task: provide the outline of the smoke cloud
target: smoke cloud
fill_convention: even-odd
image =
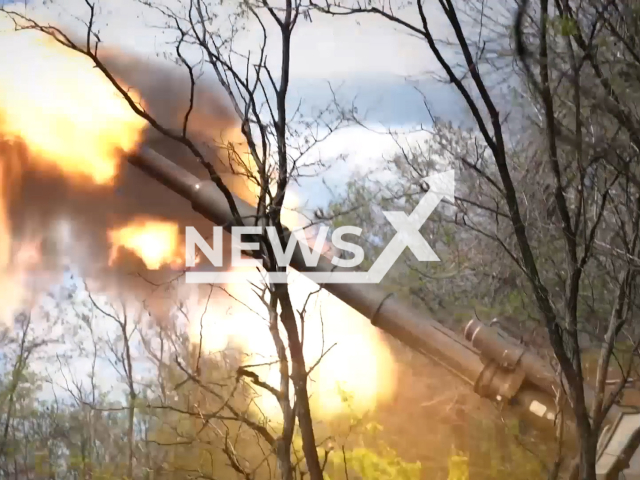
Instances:
[[[118,296],[125,298],[129,308],[143,300],[154,322],[168,323],[176,302],[181,302],[191,315],[192,339],[202,339],[205,350],[216,352],[234,340],[250,363],[261,363],[274,357],[275,351],[264,305],[249,286],[228,285],[233,297],[215,288],[208,304],[202,302],[209,292],[206,285],[199,291],[189,285],[167,286],[168,281],[177,277],[179,272],[168,268],[148,272],[143,261],[131,253],[121,251],[116,264],[109,266],[111,250],[108,232],[143,217],[153,217],[175,222],[183,232],[185,226],[195,226],[205,238],[211,234],[211,223],[192,210],[189,203],[124,161],[113,185],[99,185],[73,173],[92,174],[86,171],[84,149],[99,138],[83,139],[97,132],[121,140],[130,133],[128,118],[119,111],[103,117],[102,127],[116,126],[125,128],[93,128],[98,104],[108,113],[112,98],[95,98],[94,84],[85,89],[78,79],[100,82],[90,75],[83,76],[75,69],[89,66],[68,61],[66,71],[57,61],[65,60],[64,51],[51,61],[49,70],[28,58],[21,66],[37,79],[21,91],[25,99],[0,95],[0,114],[22,121],[4,125],[5,138],[0,117],[0,193],[10,207],[8,220],[14,249],[34,239],[43,241],[43,262],[39,265],[48,271],[59,272],[65,264],[76,267],[92,293],[106,296],[119,306]],[[353,408],[369,408],[392,392],[393,363],[388,351],[366,319],[326,292],[305,304],[318,286],[301,275],[289,286],[295,310],[305,310],[304,349],[310,365],[340,340],[341,346],[333,348],[314,372],[310,388],[323,416],[339,412],[344,406],[342,389],[356,393]],[[116,77],[139,94],[147,111],[167,128],[179,129],[189,105],[190,87],[188,72],[112,50],[101,53],[104,63]],[[242,176],[234,176],[226,162],[227,155],[216,143],[225,140],[238,141],[238,126],[233,113],[216,87],[199,82],[190,121],[189,136],[225,178],[229,187],[239,196],[247,197],[251,190]],[[206,171],[186,148],[147,127],[143,137],[143,143],[203,179],[207,178]],[[76,139],[73,168],[65,174],[55,168],[63,168],[63,162],[52,164],[34,156],[36,144],[45,138],[57,148],[39,151],[59,153],[64,158],[70,138]],[[64,80],[55,84],[68,87],[54,99],[69,98],[69,103],[52,102],[44,113],[37,109],[56,88],[43,92],[44,82],[55,68],[60,68]],[[258,375],[275,385],[279,385],[279,370],[267,362]],[[71,118],[74,127],[78,127],[78,117],[90,127],[70,129],[75,135],[65,136],[64,122]],[[27,74],[10,77],[14,91],[20,91]],[[265,403],[261,408],[276,415],[280,406]],[[47,117],[46,128],[32,128],[40,118]],[[28,139],[29,145],[14,139],[19,134]],[[5,257],[0,234],[0,262]],[[0,216],[0,229],[7,224]],[[0,305],[4,302],[0,287]],[[19,257],[15,251],[12,260]]]
[[[21,141],[3,139],[0,126],[0,155],[5,171],[15,174],[3,176],[4,192],[9,195],[9,220],[15,246],[26,238],[41,237],[43,247],[44,268],[53,272],[70,263],[79,268],[82,275],[91,279],[102,292],[117,290],[130,292],[149,287],[149,283],[132,274],[142,272],[145,278],[157,284],[175,277],[177,272],[167,269],[151,272],[146,270],[142,261],[130,253],[122,251],[114,268],[107,268],[110,247],[107,236],[108,229],[123,225],[140,216],[161,218],[178,223],[183,233],[186,225],[195,226],[204,236],[211,233],[211,224],[192,210],[189,203],[124,161],[114,185],[106,186],[83,184],[54,170],[44,169]],[[180,129],[189,105],[190,85],[188,74],[185,70],[113,50],[104,50],[101,55],[103,62],[119,80],[139,93],[148,112],[163,126],[173,129]],[[218,88],[200,81],[196,86],[194,106],[189,121],[189,135],[206,157],[229,179],[233,180],[225,161],[226,156],[215,145],[237,129],[237,122]],[[208,178],[206,171],[186,148],[149,127],[145,133],[144,143],[202,179]],[[241,195],[242,181],[229,181],[231,189]]]

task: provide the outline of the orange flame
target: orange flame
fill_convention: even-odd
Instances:
[[[117,258],[119,249],[124,248],[137,255],[144,263],[149,270],[157,270],[166,264],[175,267],[184,264],[184,257],[181,246],[179,226],[175,223],[163,220],[145,219],[137,219],[127,225],[108,231],[109,240],[112,246],[108,265],[112,265]]]
[[[17,33],[0,34],[0,62],[13,68],[0,70],[0,111],[3,118],[2,135],[8,138],[21,138],[46,167],[55,167],[72,178],[88,180],[97,184],[110,184],[117,174],[119,165],[119,149],[128,152],[135,148],[141,138],[146,122],[134,112],[105,76],[93,66],[91,60],[59,44],[49,37],[29,30]],[[133,99],[139,96],[132,91]],[[15,60],[18,55],[24,60]]]
[[[1,321],[11,321],[11,315],[26,301],[26,274],[40,263],[40,243],[14,238],[8,213],[11,199],[11,188],[19,184],[21,170],[26,167],[12,153],[11,141],[20,140],[29,147],[31,167],[58,171],[78,183],[108,185],[113,183],[120,165],[121,151],[128,152],[135,148],[142,136],[146,122],[136,115],[101,72],[94,68],[89,59],[57,43],[52,39],[34,31],[0,32],[0,63],[12,66],[0,70],[0,136],[10,148],[0,151],[0,299],[4,306]],[[137,92],[131,92],[132,98],[137,98]]]
[[[0,134],[9,139],[20,138],[27,144],[39,168],[56,169],[74,181],[105,185],[113,184],[120,165],[119,151],[129,152],[137,146],[146,125],[130,108],[100,71],[94,68],[90,60],[35,32],[0,33],[0,63],[10,67],[0,69]],[[343,408],[340,392],[345,390],[353,393],[359,408],[366,409],[387,398],[394,388],[390,352],[365,319],[333,297],[325,296],[318,308],[308,314],[305,338],[305,354],[310,365],[334,342],[339,343],[323,360],[313,373],[312,392],[324,415],[332,415]],[[111,248],[110,264],[114,263],[121,248],[136,254],[150,270],[183,263],[182,245],[178,224],[157,219],[136,219],[130,223],[108,232]],[[17,243],[12,237],[8,213],[9,191],[9,158],[0,156],[0,293],[0,306],[5,306],[4,297],[13,302],[21,300],[24,290],[19,291],[23,272],[40,260],[37,249],[30,249],[30,244]],[[211,328],[205,338],[209,348],[215,349],[216,339],[233,337],[241,338],[248,351],[257,356],[273,356],[273,342],[267,329],[256,327],[255,313],[236,310],[227,335],[220,335],[220,323],[214,323],[215,317],[223,317],[227,311],[207,312]],[[291,287],[291,297],[298,303],[317,287],[303,278]],[[249,305],[257,303],[249,287],[235,293]],[[266,381],[278,385],[278,371],[259,371]],[[300,222],[295,213],[288,213],[284,223],[299,228]],[[246,200],[253,201],[257,191],[249,187]],[[295,208],[298,199],[288,194],[290,208]],[[246,161],[250,173],[254,173],[251,161]],[[129,90],[137,101],[139,95]],[[242,161],[247,154],[240,151]],[[266,406],[270,397],[263,398]]]

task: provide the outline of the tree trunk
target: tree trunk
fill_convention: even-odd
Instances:
[[[287,334],[292,365],[291,374],[297,405],[297,414],[302,437],[303,451],[311,480],[322,480],[323,476],[316,445],[307,387],[307,374],[302,345],[298,333],[297,323],[287,286],[279,283],[275,289],[281,308],[281,320]]]
[[[127,435],[128,441],[128,454],[127,475],[127,479],[132,480],[133,478],[134,435],[135,406],[135,395],[131,395],[129,400],[128,419]]]

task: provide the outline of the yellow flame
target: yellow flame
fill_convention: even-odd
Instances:
[[[0,34],[0,63],[8,68],[0,68],[0,130],[4,137],[23,139],[42,168],[56,168],[70,178],[100,184],[112,184],[119,169],[119,150],[129,151],[136,147],[146,123],[133,112],[100,71],[94,68],[90,60],[34,32]],[[310,309],[305,324],[305,355],[309,367],[335,342],[335,347],[326,355],[312,374],[310,390],[320,415],[330,416],[343,411],[342,390],[351,393],[354,403],[351,407],[362,409],[372,408],[393,391],[393,363],[388,349],[375,330],[364,318],[335,298],[324,294],[317,307]],[[139,219],[129,224],[108,232],[112,247],[110,262],[114,261],[120,247],[130,250],[141,258],[149,269],[158,269],[163,265],[181,262],[179,227],[171,222],[149,219]],[[216,340],[235,338],[243,343],[247,351],[257,357],[273,357],[275,352],[268,327],[250,310],[237,304],[230,323],[221,326],[229,305],[218,302],[208,309],[209,328],[203,340],[211,350],[217,350]],[[8,194],[3,188],[0,196],[0,291],[8,292],[17,285],[9,276],[40,260],[38,255],[19,255],[12,261],[11,226],[7,216]],[[297,310],[316,286],[302,277],[289,288]],[[232,294],[254,310],[261,311],[263,306],[248,286],[233,285]],[[279,382],[277,369],[265,369],[257,372],[275,387]],[[266,395],[259,400],[271,415],[278,415],[278,411],[270,396]],[[291,227],[299,224],[296,213],[285,213],[284,223]],[[287,194],[288,210],[297,204],[295,195]],[[255,184],[246,200],[253,201],[258,192]],[[244,164],[252,166],[254,162],[247,160]]]
[[[156,270],[165,265],[175,266],[184,263],[184,258],[179,227],[176,223],[162,220],[146,219],[139,218],[126,225],[109,231],[108,236],[111,244],[110,265],[117,259],[119,248],[125,248],[138,256],[149,270]]]
[[[134,112],[105,76],[95,67],[90,59],[59,44],[49,37],[32,31],[0,34],[0,63],[12,67],[0,69],[0,109],[3,122],[1,129],[4,136],[10,138],[18,137],[26,142],[31,152],[49,167],[54,167],[73,178],[82,178],[98,184],[110,184],[118,172],[119,160],[118,150],[131,151],[141,138],[146,122]],[[130,93],[138,100],[136,92]]]
[[[377,331],[367,319],[335,297],[324,291],[309,300],[305,317],[304,352],[307,368],[320,361],[310,376],[309,387],[314,415],[318,418],[328,419],[340,414],[351,412],[362,413],[391,398],[395,388],[395,363],[390,350]],[[246,284],[228,284],[225,289],[230,295],[210,302],[205,311],[205,305],[201,304],[198,309],[198,319],[202,316],[205,329],[203,335],[203,346],[210,351],[221,351],[231,340],[248,354],[247,363],[262,366],[251,369],[273,387],[279,388],[280,376],[277,365],[268,365],[277,359],[272,337],[268,329],[267,314],[262,302]],[[310,293],[317,291],[317,285],[300,274],[290,285],[290,294],[296,310],[301,311]],[[276,419],[280,416],[279,404],[269,393],[256,399],[261,411],[271,418]],[[192,329],[191,336],[194,341],[199,341],[200,323]],[[345,392],[351,400],[345,404]],[[281,336],[286,341],[286,333]]]
[[[34,31],[12,32],[3,31],[0,35],[0,64],[12,66],[0,69],[0,134],[5,148],[0,152],[0,256],[0,288],[5,315],[9,315],[27,299],[24,283],[26,273],[40,262],[40,242],[14,238],[8,214],[11,197],[9,187],[18,185],[24,160],[16,155],[11,144],[15,139],[25,143],[30,154],[28,159],[32,167],[49,170],[57,170],[74,181],[96,184],[112,184],[118,172],[121,153],[131,151],[142,137],[146,122],[135,114],[100,71],[94,68],[90,59],[59,44],[49,37]],[[0,23],[1,28],[8,26],[5,18]],[[133,98],[138,99],[137,92],[129,91]]]

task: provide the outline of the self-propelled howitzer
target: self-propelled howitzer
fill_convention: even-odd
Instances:
[[[561,414],[569,425],[567,435],[575,435],[570,410],[560,396],[561,389],[556,376],[545,361],[497,329],[483,324],[477,320],[470,320],[461,336],[430,319],[419,310],[393,296],[376,284],[326,283],[322,287],[365,316],[376,326],[411,348],[436,362],[466,383],[477,394],[499,404],[538,430],[553,434]],[[204,182],[171,161],[146,147],[142,147],[127,159],[130,163],[190,202],[193,209],[215,224],[226,228],[237,224],[223,193],[210,181]],[[599,446],[598,477],[607,480],[614,478],[610,473],[619,462],[631,465],[624,471],[625,479],[640,479],[640,455],[635,454],[640,442],[640,414],[615,406],[609,412]],[[325,257],[321,256],[317,266],[308,267],[300,251],[296,249],[291,260],[291,267],[303,273],[336,271],[336,267]],[[242,218],[255,218],[256,208],[236,197],[235,203]],[[585,385],[585,393],[589,404],[593,396],[591,389]]]

